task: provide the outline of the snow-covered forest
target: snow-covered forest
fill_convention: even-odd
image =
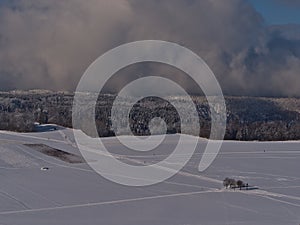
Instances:
[[[239,140],[259,140],[263,141],[272,140],[300,140],[300,99],[290,98],[265,98],[243,97],[226,97],[227,117],[227,122],[226,139]],[[49,123],[56,124],[67,127],[72,127],[72,114],[73,94],[64,92],[38,91],[13,91],[13,92],[0,92],[0,130],[7,130],[25,132],[32,132],[35,128],[35,122],[43,124]],[[160,117],[164,119],[166,123],[168,133],[181,133],[180,126],[181,121],[177,112],[171,104],[161,99],[155,98],[147,98],[135,104],[130,113],[130,129],[137,135],[150,135],[148,124],[153,117]],[[96,110],[96,122],[99,135],[104,137],[114,135],[111,119],[111,107],[116,96],[112,95],[99,95]],[[210,132],[210,110],[205,97],[195,96],[192,98],[195,104],[199,115],[201,128],[200,136],[204,137],[208,137]],[[172,98],[180,102],[182,109],[187,115],[185,119],[189,118],[190,109],[186,107],[186,99],[172,96]],[[125,99],[122,106],[126,108],[133,99]],[[193,124],[193,121],[184,121],[189,123]],[[116,118],[124,120],[125,117],[123,114],[123,118]]]

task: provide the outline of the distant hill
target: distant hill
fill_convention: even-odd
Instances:
[[[258,140],[263,141],[296,140],[300,140],[300,99],[296,98],[269,98],[247,97],[226,97],[227,117],[227,129],[225,138],[232,140]],[[0,92],[0,129],[7,130],[25,132],[30,132],[35,131],[35,122],[57,124],[66,127],[72,127],[72,112],[73,94],[61,92],[39,91],[35,91],[25,92],[21,91],[19,92]],[[135,105],[131,111],[132,131],[137,135],[150,135],[148,123],[152,117],[157,116],[165,118],[167,123],[168,133],[175,133],[180,132],[180,119],[175,109],[170,104],[158,99],[150,98]],[[98,99],[96,110],[96,120],[99,135],[104,137],[109,136],[113,136],[115,132],[111,129],[110,112],[115,95],[101,95]],[[210,132],[210,110],[204,97],[193,96],[193,100],[197,106],[201,124],[201,136],[208,137]],[[180,100],[184,108],[184,99],[179,99]],[[186,113],[190,113],[188,109],[185,109]]]

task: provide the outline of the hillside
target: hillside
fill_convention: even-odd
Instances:
[[[218,225],[222,224],[249,225],[294,225],[300,223],[299,156],[299,142],[243,142],[225,141],[216,159],[208,170],[202,173],[198,171],[199,162],[206,144],[206,140],[200,139],[194,155],[188,164],[173,177],[158,184],[145,187],[129,187],[111,182],[101,176],[94,171],[85,163],[69,160],[81,154],[75,146],[72,130],[57,127],[57,131],[24,134],[4,131],[0,131],[0,166],[1,170],[0,211],[0,224],[7,225],[80,225],[84,224],[95,225],[103,224],[108,225],[188,225]],[[142,164],[151,165],[166,159],[166,156],[173,152],[174,144],[178,139],[180,135],[170,135],[160,147],[153,151],[142,153],[125,149],[116,138],[106,138],[102,139],[112,155],[126,163],[135,162],[137,166]],[[227,177],[244,180],[252,187],[248,190],[232,190],[223,188],[223,180]],[[191,137],[184,137],[184,145],[189,145]],[[179,152],[177,157],[183,157]]]
[[[300,99],[294,98],[267,98],[245,97],[226,97],[227,117],[227,129],[225,138],[233,140],[258,140],[262,141],[295,140],[300,140]],[[61,92],[39,91],[16,91],[12,92],[0,92],[0,129],[23,132],[30,132],[35,130],[34,122],[57,124],[66,127],[72,127],[72,112],[73,94]],[[158,116],[166,119],[168,133],[180,133],[180,119],[173,106],[160,99],[152,98],[148,98],[136,104],[131,111],[130,118],[133,123],[131,129],[136,135],[148,135],[150,132],[147,124],[151,118]],[[115,97],[114,95],[100,95],[98,99],[96,110],[96,121],[98,128],[99,136],[113,136],[114,133],[111,127],[110,114],[111,107]],[[201,125],[201,130],[200,135],[204,137],[208,137],[210,130],[210,111],[205,98],[194,96],[193,100],[196,104],[200,119]],[[178,98],[183,107],[185,107],[185,99]],[[124,99],[124,105],[131,100],[129,99]],[[190,110],[185,108],[185,112],[188,114]]]

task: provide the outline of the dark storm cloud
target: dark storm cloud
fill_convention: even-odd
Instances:
[[[145,39],[159,39],[176,42],[185,46],[196,52],[207,62],[218,78],[225,93],[233,95],[267,95],[300,96],[300,69],[299,42],[287,39],[270,30],[266,27],[262,18],[246,1],[240,0],[221,1],[217,0],[205,0],[201,1],[189,0],[154,0],[150,1],[130,0],[114,0],[110,1],[102,0],[53,0],[49,1],[35,0],[18,0],[2,5],[0,11],[0,89],[24,89],[39,88],[59,90],[74,90],[81,76],[90,63],[106,51],[123,43]],[[158,67],[156,72],[152,67],[151,72],[159,74],[166,73],[164,67]],[[173,78],[184,82],[184,78],[175,74]],[[188,82],[184,85],[191,90],[195,87]],[[115,82],[124,84],[124,77],[122,82]]]

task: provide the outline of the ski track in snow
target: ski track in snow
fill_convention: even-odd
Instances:
[[[4,212],[0,212],[0,215],[16,214],[21,213],[26,213],[39,212],[57,210],[71,209],[78,208],[90,207],[97,206],[115,204],[119,204],[133,202],[149,200],[152,200],[165,198],[178,197],[195,195],[209,193],[213,193],[222,192],[221,190],[217,190],[213,191],[211,190],[207,190],[209,191],[201,191],[195,192],[181,193],[165,195],[159,195],[147,197],[136,198],[120,200],[101,202],[82,204],[78,204],[66,206],[62,206],[45,208],[36,209],[20,210]]]

